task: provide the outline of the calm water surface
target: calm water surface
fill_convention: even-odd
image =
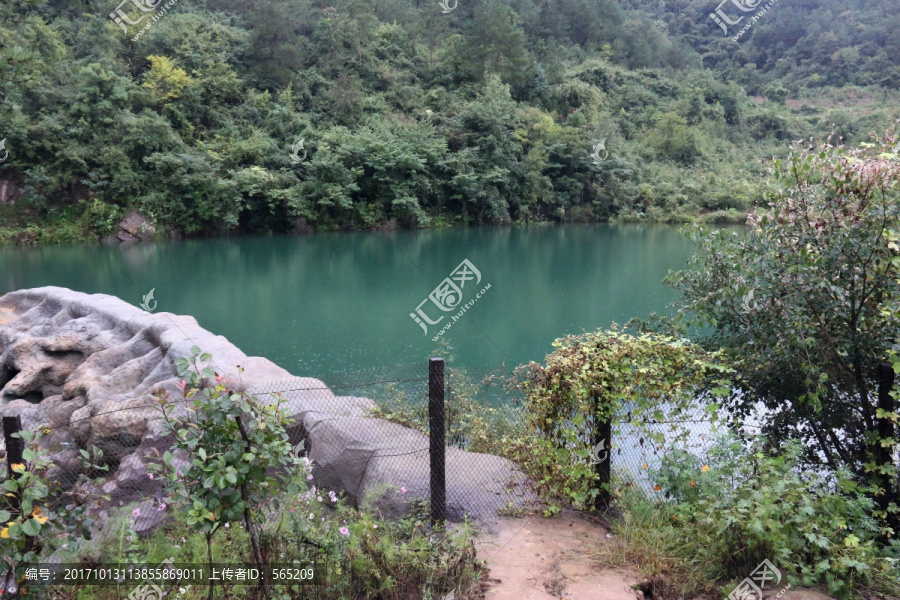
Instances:
[[[403,364],[423,364],[437,345],[431,337],[486,284],[491,286],[444,335],[454,345],[458,364],[482,371],[545,358],[555,338],[663,311],[677,294],[660,283],[669,270],[683,268],[694,247],[671,226],[566,225],[549,227],[489,228],[377,233],[344,233],[195,240],[142,244],[126,248],[91,246],[0,248],[0,293],[50,284],[90,293],[110,293],[136,305],[154,288],[157,310],[194,316],[203,328],[224,336],[249,355],[264,356],[297,375],[323,377],[330,374]],[[481,283],[464,282],[461,305],[452,312],[443,312],[427,297],[466,258],[481,272]],[[424,299],[423,311],[433,320],[444,314],[444,320],[426,335],[410,316]],[[454,304],[452,294],[443,301]]]

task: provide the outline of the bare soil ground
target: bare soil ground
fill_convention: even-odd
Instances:
[[[491,533],[483,535],[478,546],[478,557],[489,562],[489,586],[484,597],[490,600],[639,600],[644,596],[632,587],[639,581],[639,573],[627,570],[600,569],[589,556],[599,544],[608,543],[608,530],[568,512],[553,518],[534,516],[517,518],[501,517]]]
[[[605,527],[586,520],[575,513],[565,512],[551,519],[538,515],[524,517],[503,517],[491,527],[490,532],[483,534],[477,544],[478,558],[487,561],[489,570],[487,584],[483,597],[487,600],[644,600],[644,594],[634,587],[644,579],[636,570],[603,568],[591,557],[601,545],[610,543],[611,535]],[[787,591],[777,600],[832,600],[830,596],[815,589],[798,588]],[[774,600],[783,586],[783,582],[777,589],[764,590],[763,600]]]

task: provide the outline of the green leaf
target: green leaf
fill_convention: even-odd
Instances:
[[[37,521],[31,518],[22,523],[21,527],[23,532],[28,535],[34,537],[38,536],[40,534],[41,526]]]

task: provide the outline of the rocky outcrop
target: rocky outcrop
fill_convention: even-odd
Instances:
[[[0,416],[19,415],[26,429],[50,426],[46,447],[56,465],[55,476],[61,480],[74,478],[80,470],[79,449],[101,448],[112,472],[101,489],[116,502],[147,501],[159,488],[148,476],[147,462],[169,447],[172,441],[164,435],[154,398],[159,391],[180,395],[174,359],[190,355],[190,347],[197,346],[213,356],[213,369],[261,399],[274,398],[271,392],[282,391],[293,424],[289,431],[293,441],[307,440],[308,457],[314,461],[317,486],[345,493],[354,502],[371,502],[389,516],[404,514],[414,498],[427,498],[429,485],[428,438],[415,430],[368,416],[374,403],[366,398],[336,396],[320,380],[296,377],[264,358],[248,357],[224,338],[201,329],[194,318],[166,313],[151,314],[114,297],[102,294],[88,295],[55,286],[13,292],[0,297]],[[511,481],[522,482],[522,475],[506,459],[448,449],[448,499],[452,517],[461,517],[464,511],[486,518],[511,499],[516,506],[526,499],[520,494],[509,497],[504,490]]]
[[[132,209],[125,216],[118,225],[118,229],[115,235],[104,238],[103,242],[107,244],[128,243],[150,240],[155,236],[156,232],[155,228],[152,223],[147,217]]]
[[[112,468],[144,460],[153,447],[167,447],[167,441],[160,434],[155,399],[158,390],[179,395],[174,359],[188,355],[195,344],[214,356],[212,367],[219,373],[244,384],[287,377],[291,374],[264,358],[248,357],[225,339],[202,329],[192,317],[163,313],[150,314],[115,297],[100,294],[89,295],[54,286],[13,292],[0,297],[0,416],[19,415],[28,430],[45,424],[52,429],[46,443],[61,478],[71,478],[79,472],[78,450],[99,447]],[[120,468],[116,480],[122,489],[110,489],[114,496],[124,494],[129,482],[120,480],[129,470]],[[322,386],[321,382],[310,379],[311,386]],[[241,376],[238,364],[246,370]]]

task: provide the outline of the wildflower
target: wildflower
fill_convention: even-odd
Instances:
[[[308,479],[306,480],[311,480],[313,479],[313,475],[312,474],[308,474],[306,478]]]
[[[693,487],[695,485],[695,481],[693,480],[691,480],[690,485],[690,487]]]
[[[163,511],[166,507],[167,505],[164,503],[160,503],[157,509],[157,512]]]
[[[710,468],[708,465],[704,465],[701,467],[701,471],[706,472],[710,470]]]
[[[653,487],[655,491],[659,491],[661,490],[661,486],[660,485],[657,485]]]
[[[643,469],[647,469],[648,467],[648,465],[647,464],[643,464],[641,468]]]
[[[132,516],[135,517],[140,517],[141,512],[139,508],[137,508],[132,511]]]
[[[335,492],[333,491],[329,491],[329,497],[332,503],[336,503],[337,501],[337,497]]]
[[[314,516],[314,514],[312,513],[310,513],[309,518],[309,520],[313,520]]]
[[[406,494],[408,490],[404,487],[401,487],[400,489],[400,493],[402,494]]]
[[[10,537],[9,532],[9,527],[13,525],[13,521],[11,521],[7,523],[7,527],[5,527],[1,530],[0,531],[0,538],[2,538],[6,539]]]
[[[149,479],[152,480],[154,479],[154,474],[150,473],[152,474],[148,474]]]
[[[323,500],[321,496],[317,496],[317,498],[318,502],[322,502]]]
[[[32,515],[37,522],[42,525],[48,521],[48,517],[44,515],[41,508],[35,507],[33,510]]]
[[[375,523],[373,526],[374,529],[377,529],[378,527],[377,523],[376,525]]]
[[[349,536],[349,529],[345,527],[341,527],[340,529],[339,527],[339,533],[344,536]]]
[[[226,528],[230,528],[230,523],[225,523],[224,527]]]

